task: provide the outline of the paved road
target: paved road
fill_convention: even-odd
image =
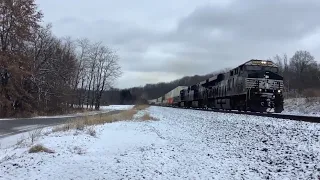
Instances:
[[[0,139],[8,136],[20,133],[25,132],[36,129],[40,127],[45,127],[65,123],[70,120],[73,120],[82,116],[76,116],[74,117],[68,117],[40,118],[26,118],[11,120],[0,120]],[[116,114],[122,111],[120,110],[113,110],[115,111],[105,112],[101,112],[104,114]]]

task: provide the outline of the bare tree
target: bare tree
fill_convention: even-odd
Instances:
[[[305,51],[299,50],[301,51],[297,51],[290,60],[290,68],[292,72],[292,85],[299,90],[300,93],[302,89],[305,88],[311,84],[308,84],[310,80],[312,75],[310,72],[315,69],[313,68],[318,66],[313,56],[307,51]]]
[[[96,72],[97,66],[98,62],[97,64],[99,54],[99,50],[101,43],[97,43],[91,46],[89,58],[87,62],[88,76],[87,75],[88,91],[87,90],[86,104],[88,109],[89,107],[90,100],[94,98],[94,97],[89,96],[94,92],[92,92],[94,88],[94,84]],[[93,107],[91,106],[90,106],[91,108]]]
[[[77,54],[78,64],[76,76],[73,90],[76,91],[77,94],[78,104],[80,107],[83,107],[83,92],[85,85],[86,70],[85,72],[86,64],[86,62],[88,62],[90,50],[90,43],[88,39],[86,38],[82,39],[77,40],[77,45],[78,49]],[[79,86],[80,84],[80,88]]]
[[[46,76],[51,73],[52,73],[52,69],[50,67],[50,63],[54,55],[54,49],[59,42],[52,36],[51,31],[51,25],[47,25],[46,27],[40,29],[33,35],[34,39],[30,43],[30,48],[29,46],[30,54],[30,59],[32,59],[31,74],[31,80],[34,85],[33,88],[35,89],[31,89],[32,93],[37,95],[36,101],[37,101],[38,108],[42,107],[47,108],[47,103],[44,103],[47,98],[48,93],[48,89],[50,86],[46,80]]]
[[[273,61],[278,65],[279,69],[279,74],[281,74],[284,78],[284,82],[285,90],[289,91],[290,87],[290,75],[291,73],[289,69],[288,58],[287,54],[284,54],[281,56],[277,54],[277,55],[272,58],[268,59]]]
[[[277,55],[272,59],[279,65],[280,74],[284,76],[284,83],[286,91],[287,96],[300,96],[308,94],[312,97],[312,94],[317,94],[318,90],[320,81],[320,71],[319,66],[310,52],[301,50],[295,52],[295,54],[291,57],[289,62],[286,55],[281,56]]]
[[[96,95],[96,99],[95,108],[98,109],[100,108],[101,98],[103,93],[107,87],[111,87],[112,84],[116,78],[117,78],[122,74],[121,69],[118,63],[119,58],[114,52],[107,48],[103,47],[101,50],[103,53],[101,57],[100,63],[99,80],[97,84]]]

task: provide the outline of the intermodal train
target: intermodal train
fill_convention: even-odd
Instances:
[[[183,107],[186,108],[207,108],[227,110],[249,111],[256,112],[273,112],[280,113],[284,110],[283,105],[284,100],[283,95],[283,78],[279,73],[279,68],[274,62],[267,60],[262,60],[252,59],[234,68],[227,72],[216,74],[210,78],[191,86],[179,86],[162,96],[156,99],[148,100],[149,104],[153,105]]]

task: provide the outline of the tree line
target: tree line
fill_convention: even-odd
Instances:
[[[276,63],[279,67],[279,72],[284,78],[284,91],[285,98],[296,97],[320,97],[320,65],[311,54],[310,52],[302,50],[298,50],[290,59],[286,54],[282,55],[276,55],[273,57],[268,59]],[[188,86],[192,85],[209,78],[214,74],[222,72],[227,72],[229,68],[218,72],[215,72],[204,75],[187,76],[167,83],[162,82],[155,84],[148,84],[142,87],[136,87],[125,89],[111,89],[105,92],[106,96],[104,96],[103,101],[104,103],[117,104],[130,104],[141,103],[145,102],[149,99],[154,99],[164,95],[166,93],[178,86]]]
[[[320,64],[316,61],[314,56],[310,52],[303,50],[297,50],[292,57],[288,58],[287,54],[277,55],[270,59],[274,61],[279,67],[280,74],[284,77],[284,85],[285,93],[286,97],[298,97],[296,96],[305,97],[320,97]]]
[[[99,42],[91,42],[86,39],[78,39],[74,40],[68,37],[62,38],[56,37],[52,32],[51,25],[41,25],[43,14],[38,8],[34,0],[2,0],[0,3],[0,117],[16,117],[36,114],[50,114],[65,113],[79,107],[94,108],[99,109],[103,92],[111,86],[114,81],[121,75],[121,69],[118,63],[119,57],[115,51]]]
[[[146,103],[148,99],[153,99],[158,98],[162,96],[166,93],[170,91],[178,86],[190,86],[207,79],[213,76],[211,72],[210,74],[202,75],[186,76],[180,79],[175,80],[170,82],[162,82],[154,84],[146,84],[145,86],[141,87],[136,87],[123,89],[119,89],[113,88],[105,92],[105,95],[102,101],[107,104],[133,104]]]

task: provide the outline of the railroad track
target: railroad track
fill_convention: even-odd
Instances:
[[[185,108],[173,107],[171,108],[188,109],[198,110],[215,112],[224,113],[236,114],[249,115],[265,117],[269,117],[281,119],[285,119],[299,121],[315,123],[320,123],[320,117],[314,116],[295,115],[282,114],[274,113],[262,113],[254,112],[246,111],[248,112],[242,111],[233,111],[225,110],[211,109],[193,108]],[[170,106],[162,106],[164,107],[172,107]]]

